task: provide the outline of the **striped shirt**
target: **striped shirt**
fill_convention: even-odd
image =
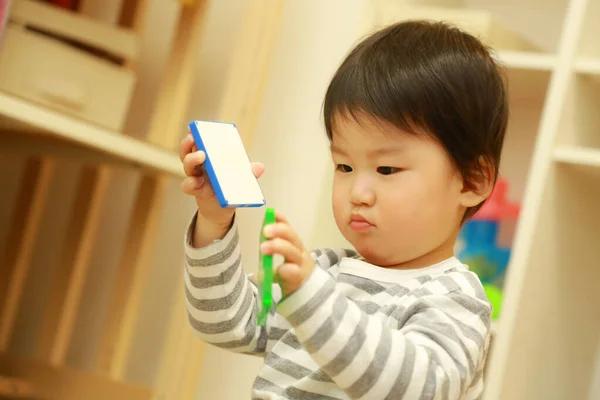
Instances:
[[[354,251],[339,249],[321,249],[311,252],[317,267],[306,282],[296,291],[282,300],[278,284],[273,287],[276,307],[269,316],[266,327],[257,326],[258,288],[242,268],[237,228],[235,224],[224,238],[200,249],[192,248],[190,240],[195,222],[195,217],[186,236],[185,289],[190,324],[203,341],[225,349],[264,357],[264,364],[252,387],[252,399],[479,399],[483,390],[483,370],[490,338],[490,322],[491,308],[479,279],[454,257],[426,268],[411,270],[391,270],[365,263]]]

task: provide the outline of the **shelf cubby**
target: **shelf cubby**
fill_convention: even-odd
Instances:
[[[579,36],[577,51],[578,60],[595,60],[596,62],[600,62],[600,44],[597,39],[600,37],[600,2],[593,0],[588,0],[586,6],[586,10]]]
[[[600,2],[592,0],[587,2],[586,12],[579,37],[575,60],[574,61],[574,68],[577,73],[581,75],[586,75],[594,78],[600,84],[600,45],[597,38],[600,37],[600,24],[597,22],[600,21]]]
[[[557,135],[557,149],[572,148],[595,149],[600,150],[600,114],[599,110],[600,98],[600,81],[587,74],[573,73],[571,77],[567,91],[564,107],[562,111],[560,125]]]
[[[530,52],[540,54],[553,55],[557,53],[559,40],[563,27],[565,14],[570,0],[529,0],[525,2],[518,0],[507,0],[503,1],[489,0],[463,0],[462,9],[484,11],[490,13],[497,22],[529,42],[536,48]],[[437,0],[443,4],[444,0]],[[499,50],[511,50],[502,48]],[[416,4],[420,0],[415,0]]]
[[[556,162],[564,164],[572,164],[587,167],[600,168],[600,149],[588,148],[589,147],[567,146],[559,146],[554,150],[553,157]]]
[[[553,0],[549,1],[531,0],[525,3],[515,0],[509,0],[501,2],[490,0],[378,0],[370,3],[364,18],[363,27],[372,25],[381,26],[400,19],[422,18],[436,20],[443,20],[454,24],[479,36],[490,45],[501,51],[515,51],[527,53],[554,54],[561,31],[565,11],[568,4],[568,0]],[[544,8],[544,14],[540,13],[540,8]]]
[[[527,181],[532,155],[537,138],[540,119],[551,73],[548,71],[509,69],[507,73],[509,93],[509,120],[503,148],[500,166],[500,175],[508,180],[510,186],[508,195],[511,200],[521,202]],[[529,87],[527,91],[521,90],[525,86]]]
[[[600,229],[600,215],[597,210],[600,199],[600,169],[562,164],[552,166],[538,212],[544,217],[536,219],[535,234],[528,249],[525,262],[528,269],[520,269],[521,295],[519,303],[510,306],[518,307],[518,313],[512,312],[502,317],[511,319],[512,338],[509,345],[496,350],[505,352],[505,363],[511,367],[505,370],[501,380],[506,383],[490,398],[507,399],[585,399],[593,378],[592,371],[595,361],[595,351],[600,333],[600,310],[593,299],[600,293],[600,270],[598,261],[600,257]]]

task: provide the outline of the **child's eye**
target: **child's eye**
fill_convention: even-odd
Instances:
[[[336,170],[347,173],[352,171],[352,168],[349,166],[345,164],[339,164],[336,166]]]
[[[400,171],[400,169],[399,168],[383,166],[384,167],[378,167],[377,170],[378,173],[384,175],[390,175]]]

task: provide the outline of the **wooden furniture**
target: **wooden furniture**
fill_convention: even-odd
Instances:
[[[512,1],[496,2],[481,0],[449,0],[411,1],[377,0],[368,3],[357,38],[377,26],[415,16],[426,16],[455,23],[487,40],[502,43],[495,55],[505,67],[509,85],[511,114],[500,171],[510,183],[510,199],[521,203],[522,211],[514,233],[512,253],[505,284],[502,315],[497,325],[486,373],[485,400],[554,399],[600,399],[600,311],[597,306],[600,290],[600,82],[600,44],[597,39],[600,34],[600,2],[589,0]],[[312,240],[321,245],[345,245],[337,230],[330,209],[330,175],[324,184],[319,221]],[[491,36],[488,22],[492,20],[510,35]],[[511,226],[504,233],[510,240]]]
[[[88,399],[124,398],[131,399],[193,399],[196,394],[196,383],[203,346],[194,336],[187,322],[183,291],[178,291],[172,305],[172,316],[163,323],[169,326],[166,343],[156,343],[164,352],[153,386],[145,387],[126,381],[126,369],[131,356],[151,252],[154,247],[158,222],[165,212],[165,193],[173,177],[182,178],[183,172],[176,149],[185,127],[198,50],[208,4],[205,0],[182,2],[178,23],[148,133],[145,139],[134,138],[106,126],[115,126],[119,123],[94,113],[95,118],[80,118],[56,105],[56,98],[46,105],[9,91],[0,91],[0,147],[4,154],[22,154],[27,161],[20,183],[20,191],[13,210],[0,271],[0,396],[60,399],[81,398],[81,392]],[[92,371],[73,370],[66,361],[84,294],[83,289],[89,274],[90,258],[98,237],[100,213],[105,204],[111,181],[116,178],[122,169],[137,170],[140,180],[119,265],[111,285],[111,300],[99,339],[95,365]],[[77,184],[57,268],[49,285],[50,289],[32,357],[18,357],[11,353],[10,344],[16,333],[16,319],[24,301],[23,290],[26,279],[33,272],[31,266],[35,243],[59,158],[85,163]],[[281,0],[262,0],[248,5],[234,52],[226,90],[223,95],[219,113],[214,119],[234,121],[241,127],[247,144],[254,127],[283,4]],[[134,55],[137,50],[136,40],[129,46],[128,37],[136,38],[143,27],[148,6],[146,0],[124,0],[119,18],[121,36],[101,37],[102,25],[87,38],[101,42],[119,42],[117,46]],[[79,16],[64,10],[50,9],[62,25],[39,19],[37,24],[50,24],[53,30],[76,29]],[[27,0],[14,0],[16,15],[35,20],[37,14],[21,10],[39,6]],[[133,57],[123,60],[123,67],[135,72],[137,59]],[[25,50],[15,46],[7,50],[11,56],[22,57]],[[102,84],[103,70],[95,70],[97,84]],[[116,90],[130,90],[128,80]],[[0,60],[8,69],[12,68],[8,60]]]
[[[504,312],[490,366],[486,399],[560,399],[564,398],[591,399],[599,398],[600,368],[600,313],[596,305],[600,290],[600,171],[600,43],[593,39],[599,35],[600,3],[596,1],[572,0],[567,2],[554,64],[542,112],[523,202],[523,213],[519,222],[510,269],[507,279]]]
[[[129,108],[136,79],[134,71],[126,66],[135,61],[138,55],[138,35],[132,30],[101,23],[89,18],[84,18],[75,13],[65,11],[53,5],[33,0],[16,0],[11,6],[9,21],[0,56],[0,90],[41,105],[113,130],[121,131]],[[98,76],[105,77],[101,81]]]

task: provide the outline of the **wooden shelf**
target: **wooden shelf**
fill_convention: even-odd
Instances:
[[[495,56],[498,61],[505,69],[508,83],[511,106],[519,108],[523,107],[523,104],[535,104],[537,116],[535,118],[537,122],[541,113],[541,106],[540,101],[546,97],[546,93],[551,74],[556,65],[556,56],[551,54],[517,51],[498,51]]]
[[[596,75],[600,76],[600,58],[583,57],[576,60],[575,65],[575,71],[578,73],[588,75]]]
[[[600,168],[600,149],[586,147],[568,146],[559,146],[554,152],[553,157],[556,162],[570,164]]]
[[[4,376],[0,375],[0,398],[13,399],[30,399],[34,397],[34,392],[31,383],[25,380],[8,376]]]
[[[528,70],[551,71],[555,66],[557,59],[555,54],[538,53],[534,52],[516,51],[503,50],[497,52],[496,59],[502,63],[506,67],[510,69],[523,69]]]
[[[3,378],[0,382],[9,383],[14,387],[15,383],[20,385],[19,394],[23,394],[28,396],[17,397],[13,392],[9,398],[48,399],[59,399],[70,400],[79,399],[83,397],[90,400],[97,400],[111,398],[124,398],[134,400],[149,400],[152,396],[151,390],[140,385],[126,382],[116,381],[97,373],[78,370],[66,367],[56,367],[36,360],[23,358],[12,355],[0,353],[0,378],[4,375],[8,378]],[[0,398],[4,398],[4,393],[0,392]]]
[[[2,131],[0,135],[0,142],[3,148],[7,148],[9,142],[14,146],[14,150],[25,148],[31,151],[50,151],[55,152],[59,155],[69,155],[89,161],[108,163],[126,164],[147,169],[156,170],[177,176],[183,176],[183,172],[178,155],[144,141],[127,136],[118,132],[108,130],[37,105],[5,93],[0,93],[0,124]],[[19,133],[23,135],[24,141],[13,140]],[[31,141],[31,135],[35,135],[37,140]],[[63,146],[48,145],[58,142]],[[11,135],[11,140],[7,140],[6,135]],[[22,144],[27,140],[26,147]]]
[[[598,41],[593,39],[598,37],[600,30],[600,26],[598,22],[600,19],[600,2],[596,1],[589,1],[586,6],[586,11],[583,19],[577,47],[577,52],[580,57],[593,58],[600,58],[600,46],[598,46]]]
[[[584,69],[578,70],[574,64],[575,68],[569,76],[565,102],[562,112],[560,114],[560,127],[557,133],[557,142],[554,148],[561,148],[561,146],[566,146],[570,149],[600,149],[600,135],[598,135],[598,127],[600,127],[600,113],[598,113],[598,104],[600,104],[600,82],[597,81],[596,76],[586,73],[582,73]],[[588,73],[592,70],[587,69]],[[594,64],[588,64],[589,67]]]

